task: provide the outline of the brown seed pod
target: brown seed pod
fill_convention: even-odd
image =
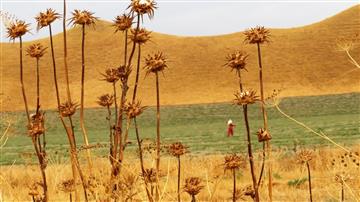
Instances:
[[[109,107],[113,104],[114,100],[114,96],[113,95],[105,94],[103,95],[99,97],[98,96],[98,100],[97,102],[100,106],[105,107]]]
[[[189,177],[191,178],[186,178],[184,188],[183,186],[183,190],[189,194],[189,195],[194,196],[198,194],[204,186],[202,185],[201,184],[201,179],[197,177]]]
[[[146,107],[141,106],[141,102],[139,100],[138,102],[132,103],[133,102],[129,102],[124,106],[124,110],[127,115],[130,119],[134,118],[138,116],[143,112]]]
[[[38,30],[49,25],[57,19],[61,18],[60,17],[60,14],[55,12],[56,11],[50,8],[44,12],[40,12],[38,16],[35,17],[35,21],[36,20],[38,24],[37,25],[37,30]]]
[[[188,147],[184,145],[180,142],[176,142],[171,144],[168,146],[168,153],[173,156],[178,157],[179,157],[185,154],[186,153],[188,153]]]
[[[118,67],[116,72],[117,74],[117,76],[121,81],[123,83],[127,81],[129,76],[131,72],[131,67],[123,65],[119,66],[121,67]]]
[[[267,141],[272,139],[271,134],[266,130],[262,128],[261,128],[256,132],[258,133],[256,133],[258,137],[258,141],[261,142]]]
[[[305,163],[306,163],[312,160],[313,156],[313,152],[309,150],[300,150],[302,151],[298,152],[296,158],[297,156],[297,162],[302,164]]]
[[[145,28],[136,29],[135,27],[135,29],[131,29],[131,35],[129,36],[132,41],[138,44],[142,45],[146,43],[146,42],[150,40],[151,36],[150,37],[151,32],[146,30]]]
[[[154,73],[161,72],[166,68],[168,67],[166,63],[167,62],[166,58],[162,52],[159,52],[153,55],[147,55],[149,56],[145,58],[145,63],[146,75],[147,75],[150,73]]]
[[[40,112],[36,114],[32,114],[30,118],[31,118],[30,122],[31,121],[30,125],[28,125],[28,135],[31,137],[35,137],[40,135],[44,133],[45,132],[44,119],[44,113],[42,112]]]
[[[122,32],[127,30],[130,29],[133,23],[133,17],[129,16],[131,15],[124,14],[122,15],[116,16],[115,20],[113,20],[113,25],[111,25],[115,27],[115,32],[122,31]]]
[[[130,8],[130,13],[132,14],[136,13],[138,15],[142,16],[146,14],[150,18],[152,18],[154,15],[154,11],[157,7],[156,6],[156,2],[153,0],[132,0],[132,1],[128,8]]]
[[[39,59],[40,58],[45,54],[45,50],[48,48],[42,46],[40,43],[37,43],[30,45],[26,51],[28,56]]]
[[[144,174],[142,176],[145,182],[146,181],[148,183],[152,184],[156,182],[156,170],[153,168],[149,168],[151,169],[146,169],[144,170]]]
[[[72,102],[67,101],[63,103],[59,106],[59,110],[62,117],[68,117],[73,115],[74,114],[75,114],[77,106],[79,105],[73,102]]]
[[[94,13],[90,12],[91,11],[83,10],[82,11],[75,9],[72,13],[73,17],[71,18],[70,19],[70,23],[73,23],[73,25],[85,25],[89,26],[91,25],[95,25],[95,23],[98,18],[93,16]]]
[[[231,69],[232,70],[240,71],[241,69],[245,69],[246,71],[245,65],[246,67],[248,55],[246,52],[242,51],[237,51],[233,53],[228,55],[226,58],[227,62],[225,65],[229,66]]]
[[[101,79],[110,83],[116,83],[119,79],[119,75],[118,70],[119,69],[109,68],[105,70],[105,73],[101,73],[101,75],[105,78]]]
[[[70,193],[75,191],[75,184],[73,179],[69,179],[69,180],[62,181],[62,182],[58,184],[57,188],[61,191],[66,193]]]
[[[262,26],[256,26],[258,27],[248,29],[244,32],[245,38],[245,42],[251,44],[257,44],[257,43],[261,44],[267,42],[269,42],[270,36],[270,31]]]
[[[240,167],[244,168],[246,164],[245,159],[243,156],[239,155],[239,156],[235,154],[231,154],[224,157],[224,169],[227,170],[232,170],[242,168]]]
[[[258,96],[256,96],[256,91],[249,90],[251,91],[245,91],[234,94],[236,98],[233,100],[234,104],[239,105],[244,105],[253,104],[257,101],[259,101]]]
[[[7,37],[11,39],[9,40],[15,40],[17,38],[22,36],[28,32],[29,32],[29,25],[31,24],[26,24],[25,21],[17,20],[14,22],[12,22],[6,27],[7,31]]]

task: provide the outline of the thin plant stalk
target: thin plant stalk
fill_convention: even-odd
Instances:
[[[234,169],[232,170],[233,174],[233,202],[236,202],[236,170]]]
[[[40,81],[39,76],[39,58],[36,58],[36,73],[37,77],[36,81],[37,87],[37,94],[36,109],[36,114],[38,114],[39,113],[40,105],[39,84],[40,83],[39,79]]]
[[[109,126],[109,136],[110,152],[111,152],[113,148],[113,140],[112,135],[113,137],[112,133],[113,135],[111,120],[111,113],[110,106],[107,106],[108,116],[107,118]],[[113,160],[114,159],[110,158],[110,162],[113,162]]]
[[[261,103],[261,109],[263,117],[264,130],[268,132],[268,125],[267,114],[265,108],[264,96],[263,81],[262,62],[261,55],[261,51],[260,44],[258,41],[257,46],[258,57],[259,69],[259,74]],[[269,179],[268,184],[268,190],[269,198],[270,202],[272,201],[272,173],[271,154],[271,145],[269,140],[266,140],[263,144],[263,158],[262,167],[264,167],[265,163],[266,153],[268,154],[268,175]],[[260,176],[261,176],[264,169],[262,169],[261,172]],[[259,182],[261,182],[261,177],[260,177]],[[266,147],[266,152],[265,150],[265,145]]]
[[[81,78],[81,95],[80,114],[80,126],[82,130],[84,142],[87,147],[89,146],[89,144],[87,132],[85,127],[84,118],[84,90],[85,72],[85,24],[83,24],[82,27],[82,66],[81,73],[82,71]],[[87,148],[86,152],[88,164],[91,173],[92,168],[92,164],[90,150],[88,149]]]
[[[156,133],[157,131],[156,142],[156,184],[157,182],[156,191],[156,199],[158,199],[159,195],[159,191],[157,187],[159,186],[159,180],[160,162],[160,123],[160,100],[159,85],[159,81],[158,72],[155,73],[156,77],[156,89],[157,107],[156,106],[157,111],[156,115],[157,121],[157,126]]]
[[[115,113],[115,120],[119,119],[118,118],[118,108],[117,99],[116,88],[116,84],[114,81],[113,85],[114,99]]]
[[[343,202],[345,199],[344,187],[344,183],[341,183],[341,202]]]
[[[128,46],[127,42],[128,38],[128,30],[125,30],[125,34],[124,49],[125,49],[124,52],[124,66],[126,66],[127,62],[127,52]]]
[[[41,151],[40,150],[37,144],[37,139],[39,139],[39,137],[32,137],[32,141],[36,152],[37,157],[38,157],[40,169],[43,181],[43,185],[42,186],[44,194],[44,201],[46,202],[50,199],[49,198],[47,187],[46,174],[45,169],[45,165],[44,158]]]
[[[20,80],[22,92],[23,97],[25,106],[26,113],[28,121],[28,126],[31,123],[30,118],[29,110],[28,107],[27,98],[26,96],[24,83],[23,78],[23,56],[22,49],[23,51],[22,44],[22,38],[21,36],[19,37],[20,43],[20,54],[19,52],[20,56]]]
[[[178,177],[177,192],[178,202],[182,201],[181,200],[180,195],[180,186],[181,170],[181,163],[180,156],[177,157],[178,163]]]
[[[55,86],[57,102],[57,105],[59,108],[60,104],[60,99],[58,87],[57,74],[56,70],[56,66],[54,50],[53,40],[51,24],[49,24],[50,41],[51,47],[52,60],[53,68],[53,73]]]
[[[64,10],[63,15],[63,37],[64,59],[65,78],[66,82],[66,90],[67,94],[68,102],[71,103],[71,95],[69,83],[68,67],[67,60],[67,43],[66,26],[66,0],[64,0],[63,9]]]
[[[136,97],[138,84],[139,78],[140,68],[141,52],[141,46],[139,43],[138,48],[138,54],[137,63],[136,76],[135,81],[133,94],[132,101],[134,104]]]
[[[308,173],[308,178],[309,188],[309,192],[310,202],[314,201],[313,200],[312,197],[312,193],[311,178],[311,174],[310,167],[308,162],[306,162],[307,169]]]

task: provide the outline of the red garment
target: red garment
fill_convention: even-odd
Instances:
[[[232,137],[234,134],[234,129],[235,125],[233,124],[229,124],[228,126],[227,135],[228,137]]]

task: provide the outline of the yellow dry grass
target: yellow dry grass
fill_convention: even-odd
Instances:
[[[323,148],[314,150],[314,159],[310,162],[312,173],[312,184],[314,201],[336,201],[340,200],[341,185],[335,181],[335,174],[341,171],[344,171],[351,176],[351,180],[345,182],[345,197],[346,201],[358,201],[360,198],[360,180],[359,176],[360,168],[353,163],[349,155],[345,156],[346,168],[339,163],[345,152],[335,149]],[[198,196],[199,201],[230,201],[232,194],[232,176],[230,172],[225,173],[222,165],[224,160],[223,155],[195,156],[187,155],[183,158],[182,165],[182,173],[181,182],[183,187],[185,178],[190,177],[200,177],[203,181],[204,188]],[[296,179],[301,179],[307,177],[306,167],[298,164],[292,150],[282,149],[277,149],[273,154],[273,170],[274,176],[273,193],[274,201],[308,201],[308,184],[307,180],[298,186],[289,186],[288,181]],[[28,194],[28,185],[32,183],[40,180],[39,168],[35,165],[15,165],[13,166],[2,166],[0,177],[0,195],[4,201],[30,201],[31,197]],[[51,201],[68,201],[69,195],[59,190],[56,186],[63,181],[71,178],[71,169],[69,165],[63,164],[56,164],[50,163],[46,171],[47,173],[49,191]],[[167,156],[162,159],[162,172],[163,176],[161,181],[162,201],[176,201],[177,173],[177,162],[175,158]],[[105,192],[110,176],[110,166],[108,161],[104,158],[100,158],[95,161],[94,175],[97,180],[97,185],[92,189],[97,195],[97,201],[103,201],[108,196]],[[138,159],[134,156],[129,155],[125,161],[125,167],[123,170],[123,176],[133,175],[139,177],[140,173],[140,168]],[[241,169],[237,178],[237,187],[242,188],[247,185],[251,185],[251,177],[248,165],[245,169]],[[134,184],[132,193],[136,193],[133,199],[135,201],[146,201],[146,195],[142,181],[140,178]],[[267,201],[267,180],[260,186],[261,200]],[[260,166],[261,153],[255,155],[257,174]],[[152,158],[148,156],[146,162],[147,168],[154,164]],[[190,201],[189,196],[184,191],[181,195],[183,201]],[[353,152],[360,152],[360,145],[355,145],[352,149]],[[130,192],[130,189],[125,189],[126,191],[122,193],[124,197]],[[245,201],[253,201],[249,198],[245,197]],[[337,160],[334,166],[332,164],[333,159]]]
[[[266,93],[282,87],[284,96],[314,95],[356,92],[360,91],[359,75],[360,71],[356,70],[344,76],[344,73],[354,69],[343,52],[336,50],[336,39],[340,37],[348,37],[360,32],[360,6],[358,5],[322,22],[303,27],[288,29],[271,29],[272,39],[270,44],[262,46]],[[161,102],[165,105],[204,103],[222,102],[231,100],[234,92],[237,88],[237,80],[234,74],[227,68],[221,66],[225,63],[225,56],[237,49],[243,49],[250,53],[248,68],[249,72],[244,73],[244,83],[249,88],[258,89],[257,55],[255,46],[245,45],[243,33],[235,33],[221,36],[203,37],[182,37],[153,33],[151,42],[143,47],[143,56],[156,51],[164,51],[169,59],[169,70],[166,70],[165,78],[161,77]],[[85,107],[95,107],[97,97],[105,93],[111,93],[111,86],[101,80],[99,72],[103,72],[105,68],[119,66],[123,61],[123,35],[119,33],[114,34],[114,30],[108,22],[101,21],[96,24],[96,30],[88,29],[86,36],[86,70]],[[1,110],[23,110],[23,103],[19,83],[19,66],[18,43],[1,43],[1,93],[3,97],[2,101]],[[69,70],[71,85],[71,90],[78,102],[80,94],[81,56],[81,33],[79,28],[70,29],[68,36]],[[51,55],[49,52],[40,63],[41,90],[42,108],[55,108],[55,94],[51,61]],[[35,71],[35,60],[25,57],[24,65],[25,85],[30,106],[36,106],[34,96],[36,92]],[[155,105],[155,80],[151,77],[144,79],[145,71],[141,70],[139,96],[145,105]],[[54,37],[56,59],[62,98],[65,96],[65,82],[63,60],[62,33]],[[352,52],[356,60],[359,60],[359,47]],[[37,41],[49,46],[49,39],[42,39]],[[133,73],[130,83],[132,88],[135,75]],[[24,48],[28,47],[32,42],[26,42]],[[60,26],[59,23],[53,26]]]

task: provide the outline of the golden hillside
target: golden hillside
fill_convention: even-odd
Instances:
[[[265,75],[265,90],[269,92],[273,89],[283,88],[283,95],[290,96],[329,94],[353,92],[360,92],[360,71],[356,70],[349,74],[343,76],[344,73],[354,68],[344,53],[336,50],[336,38],[345,37],[360,33],[360,6],[355,6],[324,21],[300,28],[284,29],[271,29],[273,43],[263,46],[263,60]],[[161,103],[166,105],[223,102],[232,100],[238,85],[235,75],[223,66],[227,54],[237,49],[243,49],[250,53],[248,68],[249,72],[244,73],[245,84],[249,88],[258,89],[258,81],[257,58],[255,46],[243,44],[243,33],[206,37],[182,37],[153,33],[152,41],[145,46],[145,54],[159,50],[165,52],[169,59],[169,68],[165,73],[165,77],[161,77]],[[86,36],[86,107],[92,107],[96,106],[97,97],[104,93],[111,93],[111,86],[100,80],[100,74],[105,68],[119,66],[122,62],[123,46],[123,33],[115,33],[109,22],[102,21],[97,24],[96,29],[88,29]],[[19,82],[19,43],[1,43],[1,76],[2,110],[23,110],[23,104]],[[81,32],[77,27],[68,32],[69,64],[72,94],[79,100],[80,93],[81,57]],[[41,61],[41,95],[43,108],[55,108],[55,95],[50,51]],[[25,85],[30,105],[35,107],[35,60],[25,56],[24,63]],[[139,95],[145,105],[155,105],[155,81],[152,75],[145,79],[142,71]],[[61,94],[65,96],[63,61],[62,34],[55,36],[55,50]],[[358,47],[352,52],[356,59],[360,60],[360,51]],[[49,46],[49,39],[45,38],[37,41]],[[26,42],[23,47],[28,47],[32,42]],[[132,87],[134,77],[129,83]]]

